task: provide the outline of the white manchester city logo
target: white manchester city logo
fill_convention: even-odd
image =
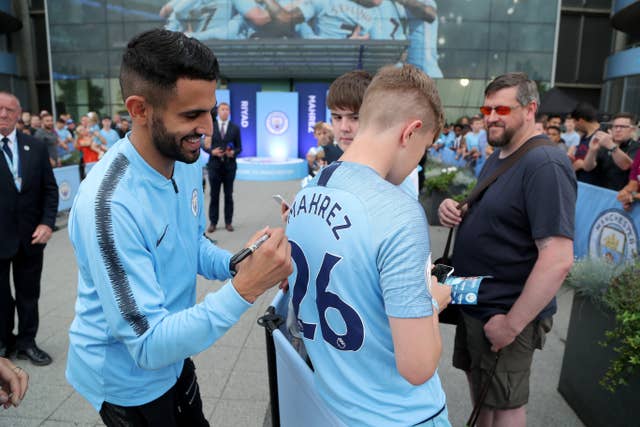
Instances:
[[[624,212],[618,209],[610,209],[601,213],[592,226],[589,237],[589,249],[588,253],[591,258],[603,257],[614,263],[619,263],[636,257],[638,253],[638,233],[632,219]]]
[[[268,131],[272,134],[277,135],[281,135],[287,131],[288,127],[288,119],[287,115],[283,112],[275,111],[268,114],[266,118],[266,127]]]
[[[69,199],[71,195],[71,188],[70,184],[66,181],[63,181],[59,186],[59,195],[62,200],[65,201]]]
[[[193,189],[192,193],[191,206],[192,212],[194,216],[197,216],[198,214],[198,193],[196,189]]]

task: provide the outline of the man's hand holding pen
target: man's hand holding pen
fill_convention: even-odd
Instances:
[[[293,269],[291,258],[291,249],[283,228],[271,229],[267,227],[254,234],[247,244],[247,249],[265,235],[269,236],[264,243],[235,265],[236,272],[233,283],[238,293],[249,302],[253,303],[263,293],[277,284],[281,285],[286,282],[288,276],[292,273]]]

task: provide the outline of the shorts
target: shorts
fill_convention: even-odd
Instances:
[[[483,406],[493,409],[513,409],[523,406],[528,402],[529,392],[529,380],[534,349],[542,349],[546,338],[546,334],[550,331],[553,323],[552,316],[544,319],[535,320],[528,324],[512,343],[500,351],[500,357]],[[496,359],[496,353],[492,352],[490,343],[484,333],[484,323],[480,320],[468,315],[463,312],[456,330],[453,359],[453,366],[468,373],[470,378],[473,396],[479,396],[481,389],[488,379]]]

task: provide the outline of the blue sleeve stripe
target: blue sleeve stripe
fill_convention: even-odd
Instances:
[[[341,163],[340,161],[336,161],[324,169],[322,171],[317,183],[318,186],[326,186],[332,175],[335,171],[340,165]]]
[[[96,234],[101,255],[106,267],[109,279],[112,285],[120,312],[125,320],[130,324],[137,336],[144,334],[149,328],[148,319],[140,312],[135,300],[124,268],[118,256],[113,233],[111,203],[114,192],[128,168],[130,162],[121,152],[114,160],[104,176],[97,193],[95,204],[95,214]]]

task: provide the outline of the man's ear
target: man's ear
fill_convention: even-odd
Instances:
[[[423,124],[421,120],[413,120],[408,122],[403,129],[401,136],[401,146],[405,146],[408,144],[411,137],[422,128]]]
[[[531,101],[527,106],[527,108],[530,114],[533,116],[534,120],[538,110],[539,106],[536,101]]]
[[[144,126],[148,123],[151,117],[152,108],[151,107],[143,96],[133,95],[128,97],[125,101],[125,105],[133,123]]]

